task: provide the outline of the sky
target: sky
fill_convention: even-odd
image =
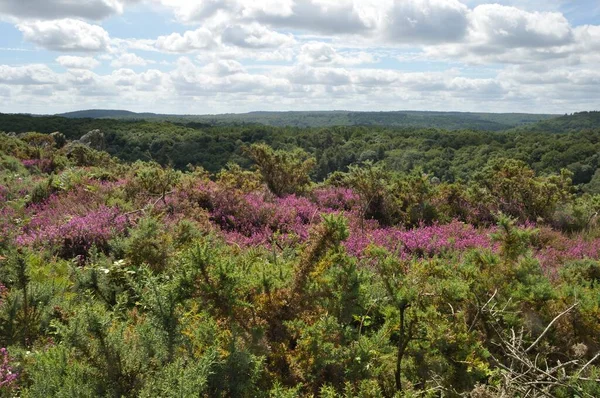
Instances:
[[[238,113],[256,111],[346,110],[363,111],[417,110],[498,112],[563,113],[600,109],[600,0],[499,0],[495,3],[478,0],[63,0],[0,0],[0,112],[48,114],[87,109],[126,109],[131,111],[182,114]]]

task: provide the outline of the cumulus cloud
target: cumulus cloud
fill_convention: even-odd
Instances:
[[[120,55],[117,59],[115,59],[111,62],[111,66],[116,68],[120,68],[128,66],[145,66],[149,64],[149,62],[143,58],[135,54],[131,53],[125,53]]]
[[[332,46],[323,42],[310,42],[302,45],[298,57],[298,61],[303,64],[322,65],[344,65],[346,66],[357,65],[376,62],[377,58],[373,55],[369,53],[361,51],[351,51],[340,53]]]
[[[359,10],[354,1],[341,0],[337,1],[333,0],[295,0],[289,8],[289,12],[277,14],[262,10],[253,10],[252,15],[260,22],[265,23],[275,26],[331,34],[352,34],[365,32],[373,28],[370,23]]]
[[[230,0],[207,0],[199,1],[177,0],[159,0],[162,4],[173,9],[176,16],[179,20],[185,23],[196,22],[200,22],[206,19],[214,16],[221,11],[230,11],[236,7],[236,1]]]
[[[600,79],[596,65],[600,64],[600,25],[577,26],[559,11],[564,0],[531,1],[501,0],[496,4],[481,0],[145,0],[146,11],[165,11],[158,2],[172,11],[182,30],[166,35],[111,38],[104,28],[88,22],[121,13],[131,0],[30,0],[26,1],[0,0],[0,13],[4,20],[15,21],[25,40],[37,45],[42,57],[44,50],[67,52],[50,65],[0,66],[0,89],[15,99],[10,106],[56,106],[57,97],[62,104],[103,104],[147,110],[197,113],[206,109],[229,111],[265,109],[395,109],[401,104],[404,108],[514,111],[525,110],[549,112],[555,106],[566,113],[565,104],[600,106],[597,96]],[[133,13],[125,15],[128,23],[141,23]],[[98,72],[99,60],[114,70]],[[19,48],[20,42],[6,43],[7,48]],[[173,54],[188,55],[173,63]],[[144,52],[152,52],[152,61],[144,57]],[[161,97],[161,109],[152,101]]]
[[[57,81],[57,75],[48,66],[39,64],[30,64],[32,65],[20,66],[0,65],[0,83],[11,85],[39,85],[52,84]]]
[[[208,75],[219,76],[227,76],[242,73],[247,73],[246,69],[245,69],[241,63],[233,60],[218,60],[220,61],[210,63],[202,68]]]
[[[320,85],[335,86],[350,85],[352,82],[352,73],[346,69],[327,67],[319,67],[317,68],[301,66],[291,68],[286,74],[287,79],[294,84],[307,85]]]
[[[112,83],[122,88],[124,87],[130,91],[157,91],[161,89],[163,85],[165,77],[164,73],[158,70],[152,69],[139,73],[137,73],[130,69],[120,69],[113,71],[109,78]]]
[[[578,27],[574,29],[574,34],[575,38],[574,42],[586,52],[600,51],[600,25],[584,25]]]
[[[456,0],[409,0],[409,1],[396,1],[387,16],[384,30],[387,37],[394,42],[407,43],[437,43],[449,41],[460,41],[466,34],[469,26],[468,9],[465,5]]]
[[[184,0],[161,0],[161,3],[173,9],[178,19],[185,23],[196,22],[206,23],[208,19],[244,22],[253,21],[275,27],[288,28],[327,33],[356,33],[368,30],[372,28],[368,13],[364,13],[362,3],[376,4],[375,0],[257,0],[252,2],[241,0],[206,0],[199,2],[192,2]]]
[[[288,34],[284,34],[273,31],[261,25],[255,23],[250,25],[235,25],[227,27],[222,34],[222,41],[225,43],[234,45],[239,47],[252,48],[275,48],[291,44],[295,41],[292,36]]]
[[[139,0],[29,0],[25,1],[21,0],[2,0],[0,3],[0,15],[4,14],[21,19],[42,19],[47,20],[67,18],[73,17],[94,20],[100,20],[115,14],[119,14],[123,12],[124,4],[137,2]]]
[[[109,33],[99,26],[73,19],[63,19],[59,20],[45,21],[24,22],[17,25],[17,27],[23,34],[24,39],[46,49],[54,51],[85,52],[98,52],[107,50],[109,43]]]
[[[519,47],[548,47],[565,45],[572,42],[573,36],[569,22],[561,13],[551,12],[527,12],[514,7],[504,6],[497,4],[487,4],[476,7],[471,14],[472,32],[472,40],[479,44],[492,47],[499,46],[504,48]]]
[[[91,57],[67,56],[61,56],[55,59],[62,66],[69,69],[86,69],[90,70],[96,68],[101,64],[95,58]]]
[[[183,57],[178,60],[177,66],[169,75],[171,83],[178,94],[186,96],[210,96],[219,93],[249,93],[266,95],[288,91],[290,87],[289,81],[278,77],[268,76],[261,74],[251,74],[241,70],[235,70],[235,64],[223,65],[207,65],[202,67],[198,66],[189,58]],[[233,70],[226,71],[233,66]],[[222,73],[224,68],[226,73]]]
[[[568,59],[575,55],[582,54],[581,43],[592,41],[588,35],[595,36],[594,29],[584,31],[573,28],[563,14],[556,12],[529,12],[514,7],[495,4],[485,4],[475,7],[469,14],[469,30],[463,41],[456,43],[444,44],[434,43],[423,50],[431,58],[456,58],[471,63],[482,64],[490,62],[516,64]]]
[[[155,47],[163,51],[175,53],[181,53],[190,52],[196,50],[204,50],[215,46],[216,42],[211,31],[205,28],[199,28],[193,31],[186,31],[183,35],[176,33],[166,36],[161,36],[156,40]]]

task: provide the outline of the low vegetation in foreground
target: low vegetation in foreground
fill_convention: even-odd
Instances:
[[[53,136],[31,133],[17,136],[0,135],[0,392],[2,396],[47,397],[440,397],[600,397],[600,228],[598,224],[600,198],[573,186],[574,173],[565,169],[539,175],[522,160],[495,157],[460,181],[446,181],[418,170],[400,174],[370,160],[330,173],[323,182],[310,181],[318,161],[302,150],[277,151],[264,144],[245,145],[240,155],[255,165],[251,170],[232,164],[213,174],[197,167],[181,171],[150,162],[123,163],[103,152]]]

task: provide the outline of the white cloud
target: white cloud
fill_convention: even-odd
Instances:
[[[199,22],[205,24],[209,21],[245,22],[252,21],[276,27],[330,33],[358,33],[372,28],[368,13],[363,12],[365,8],[363,4],[368,3],[370,8],[376,7],[376,0],[258,0],[254,1],[234,0],[206,0],[199,2],[193,2],[185,0],[159,0],[165,5],[173,9],[177,18],[184,23]]]
[[[181,21],[185,23],[202,21],[208,18],[213,17],[220,11],[228,11],[235,7],[236,2],[231,0],[205,0],[199,1],[177,0],[158,0],[163,4],[168,7],[172,8],[177,18]]]
[[[246,69],[244,68],[242,64],[236,61],[232,60],[222,60],[207,64],[203,69],[207,74],[215,76],[227,76],[242,73],[247,73]]]
[[[600,86],[600,25],[575,26],[572,15],[559,13],[569,0],[500,0],[498,5],[479,0],[146,0],[140,7],[149,12],[172,10],[179,25],[172,34],[151,38],[152,28],[135,37],[110,38],[105,28],[88,22],[121,13],[126,4],[137,0],[20,0],[0,0],[0,19],[16,23],[26,41],[38,45],[39,59],[55,59],[57,63],[13,66],[26,57],[8,58],[0,68],[0,90],[13,100],[1,102],[3,109],[28,110],[107,105],[138,110],[185,113],[271,109],[333,109],[381,110],[403,108],[513,111],[566,112],[600,105],[597,94]],[[128,13],[104,26],[111,30],[117,23],[142,24],[142,15]],[[18,49],[21,43],[13,40],[4,47]],[[59,58],[43,50],[68,52]],[[99,52],[93,56],[74,56],[78,52]],[[173,64],[173,54],[189,54]],[[144,52],[153,52],[151,60],[145,58]],[[97,68],[101,60],[109,70]]]
[[[66,68],[71,69],[86,69],[90,70],[95,68],[99,66],[101,63],[92,57],[66,56],[59,56],[56,60],[60,65]]]
[[[2,0],[0,3],[0,15],[4,14],[21,19],[38,19],[49,20],[74,17],[95,20],[100,20],[115,14],[122,14],[125,4],[137,2],[137,0],[24,0]]]
[[[574,29],[575,42],[581,47],[583,51],[589,52],[596,51],[600,51],[600,25],[584,25],[578,27]]]
[[[562,14],[554,12],[528,12],[512,7],[504,6],[497,4],[487,4],[476,7],[471,14],[472,32],[472,39],[476,44],[493,47],[498,45],[503,48],[526,47],[551,47],[569,44],[572,40],[572,31],[569,23]]]
[[[286,76],[289,81],[295,84],[306,85],[320,85],[335,86],[350,85],[352,82],[352,73],[346,69],[327,67],[321,67],[317,68],[302,66],[290,68]]]
[[[52,51],[87,52],[98,52],[107,50],[109,43],[109,37],[108,32],[98,25],[92,25],[82,21],[73,19],[61,19],[61,20],[26,22],[18,24],[17,28],[23,33],[24,39],[44,48]]]
[[[373,28],[369,20],[365,18],[366,14],[361,13],[360,8],[356,4],[360,1],[336,0],[295,0],[291,6],[287,4],[286,13],[274,13],[254,8],[251,14],[260,22],[272,25],[272,26],[304,30],[314,32],[318,32],[330,34],[346,34],[363,33]]]
[[[462,42],[446,44],[434,43],[424,48],[424,53],[431,59],[455,58],[470,63],[478,64],[495,63],[520,64],[570,59],[575,55],[582,54],[581,45],[584,41],[594,41],[590,37],[596,35],[594,29],[580,30],[578,39],[578,28],[574,29],[562,14],[555,12],[530,12],[512,7],[495,4],[484,4],[477,7],[469,13],[469,33]]]
[[[155,47],[163,51],[175,53],[181,53],[190,52],[196,50],[205,50],[216,46],[216,42],[211,31],[205,28],[199,28],[193,31],[186,31],[183,35],[176,33],[166,36],[161,36],[156,40]]]
[[[289,34],[284,34],[276,32],[256,23],[249,25],[237,25],[229,26],[222,32],[222,41],[225,43],[234,45],[239,47],[259,49],[264,48],[275,48],[293,44],[295,39]]]
[[[340,65],[345,66],[358,65],[368,63],[373,63],[377,61],[376,57],[369,53],[352,51],[340,53],[332,46],[323,42],[310,42],[302,45],[298,57],[298,61],[303,64],[322,65]]]
[[[120,55],[117,59],[115,59],[111,62],[111,66],[117,68],[121,68],[129,66],[129,67],[134,66],[145,66],[149,64],[149,62],[143,58],[135,54],[131,53],[125,53]]]
[[[54,84],[57,80],[57,75],[48,66],[39,64],[30,64],[32,65],[20,66],[16,66],[0,65],[0,83],[10,85],[37,85]]]
[[[169,74],[171,83],[178,94],[188,96],[212,96],[218,93],[240,93],[248,94],[248,93],[269,95],[278,92],[289,91],[289,81],[279,77],[267,76],[260,74],[251,74],[246,72],[234,63],[216,65],[210,64],[203,67],[196,66],[189,58],[183,57],[178,60],[177,67]]]
[[[468,8],[457,0],[410,0],[408,1],[396,1],[387,15],[384,31],[385,36],[395,42],[412,44],[417,43],[437,43],[451,41],[459,41],[466,35],[468,27]]]
[[[109,78],[110,81],[117,86],[126,88],[131,91],[159,91],[162,87],[164,82],[165,76],[163,72],[153,69],[140,73],[139,74],[130,69],[120,69],[113,71]]]

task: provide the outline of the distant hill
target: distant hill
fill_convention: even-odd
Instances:
[[[116,119],[129,118],[135,118],[139,119],[148,118],[159,115],[152,113],[137,113],[125,110],[105,110],[94,109],[90,110],[84,110],[64,113],[54,115],[62,117],[76,119],[83,118],[99,118],[103,119],[110,118]]]
[[[520,131],[550,133],[557,133],[572,132],[590,129],[600,129],[600,111],[592,111],[590,112],[581,112],[540,121],[536,123],[516,128],[515,130]]]
[[[433,112],[417,111],[371,112],[325,111],[255,112],[236,114],[202,115],[175,115],[148,113],[138,113],[121,110],[86,110],[56,115],[69,118],[115,119],[122,120],[156,120],[180,123],[198,123],[202,125],[265,125],[279,127],[317,127],[340,126],[373,126],[396,127],[439,128],[450,130],[458,130],[465,129],[491,131],[501,131],[536,123],[554,118],[559,115],[543,114],[502,113]]]

